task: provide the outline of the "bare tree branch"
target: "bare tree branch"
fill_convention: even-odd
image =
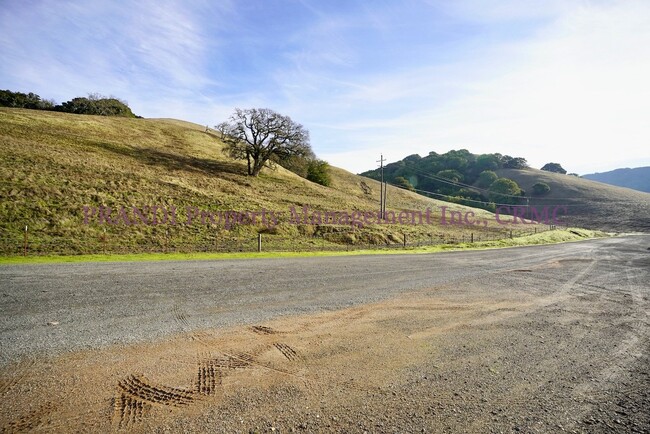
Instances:
[[[274,157],[281,160],[290,158],[294,156],[313,156],[309,141],[309,132],[302,125],[295,122],[288,117],[269,109],[252,109],[242,110],[237,108],[228,121],[218,125],[214,128],[221,133],[223,141],[230,156],[237,159],[246,159],[248,166],[248,175],[257,176],[268,160]]]

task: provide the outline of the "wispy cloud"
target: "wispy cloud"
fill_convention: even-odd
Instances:
[[[414,0],[403,2],[294,1],[290,2],[203,0],[188,2],[167,0],[126,3],[103,0],[88,2],[9,2],[0,9],[0,80],[5,88],[36,92],[59,101],[93,91],[126,98],[135,112],[150,117],[174,117],[212,125],[227,117],[234,107],[270,107],[289,115],[310,129],[314,150],[332,163],[358,172],[372,167],[380,151],[395,161],[409,154],[463,148],[476,152],[497,152],[526,157],[535,167],[555,159],[573,172],[601,170],[624,164],[650,164],[647,148],[650,126],[646,119],[650,104],[650,6],[646,1],[554,0]]]
[[[582,172],[630,164],[650,164],[647,142],[650,132],[646,114],[650,111],[650,85],[645,78],[650,75],[650,8],[641,2],[627,2],[603,6],[580,4],[571,9],[557,8],[562,11],[528,38],[494,44],[471,56],[465,56],[447,65],[381,74],[360,89],[338,96],[335,105],[351,108],[338,116],[337,122],[314,135],[328,145],[323,155],[335,164],[341,164],[358,171],[372,167],[372,154],[382,152],[394,160],[416,152],[426,155],[430,150],[443,151],[454,148],[467,148],[474,152],[499,152],[526,157],[537,168],[550,160],[562,161],[570,170]],[[336,149],[346,139],[354,149]],[[519,15],[510,13],[508,19],[514,19]],[[371,106],[363,109],[364,100]],[[489,15],[491,21],[499,16]],[[535,16],[527,12],[527,19]]]
[[[105,0],[93,2],[35,2],[29,6],[16,2],[1,12],[0,23],[5,30],[0,51],[5,59],[2,75],[6,84],[17,90],[36,91],[45,96],[61,100],[93,92],[118,95],[130,101],[136,112],[157,112],[156,106],[150,107],[144,104],[155,103],[157,99],[175,97],[190,100],[203,89],[217,83],[207,72],[209,51],[219,43],[206,29],[207,13],[211,13],[212,25],[218,25],[223,19],[220,15],[224,11],[211,9],[208,5],[195,4],[193,9],[181,2],[149,0],[127,4]]]

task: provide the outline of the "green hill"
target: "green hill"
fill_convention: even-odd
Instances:
[[[531,218],[555,210],[568,217],[561,219],[570,225],[613,232],[650,231],[650,194],[591,181],[574,176],[529,168],[524,158],[505,155],[499,153],[476,155],[462,149],[439,154],[431,151],[427,156],[411,155],[385,166],[384,177],[390,183],[408,188],[427,196],[478,207],[502,213],[518,213]],[[375,169],[361,174],[376,179],[380,177],[379,171]]]
[[[512,229],[515,235],[532,229],[519,225],[509,228],[498,224],[489,212],[433,200],[399,188],[388,187],[388,210],[394,212],[405,210],[424,212],[430,208],[432,224],[371,224],[358,228],[341,219],[334,224],[319,224],[318,219],[295,222],[290,210],[309,206],[309,212],[359,211],[368,212],[378,210],[379,183],[332,167],[332,186],[325,187],[306,180],[278,166],[264,169],[258,178],[246,177],[244,163],[227,158],[217,134],[196,124],[170,119],[128,119],[19,109],[1,108],[0,113],[0,254],[22,253],[25,226],[28,226],[29,253],[84,253],[149,251],[246,250],[255,249],[257,233],[264,233],[266,247],[281,249],[315,249],[367,244],[381,245],[402,243],[405,233],[409,242],[468,238],[472,232],[478,237],[502,237]],[[489,226],[440,225],[441,205],[462,212],[470,211]],[[269,215],[261,216],[263,211],[280,213],[278,220],[272,224]],[[228,211],[239,221],[227,223]],[[163,210],[167,211],[169,221],[162,224]],[[170,216],[174,208],[177,214],[174,225]],[[188,225],[188,211],[194,219]]]

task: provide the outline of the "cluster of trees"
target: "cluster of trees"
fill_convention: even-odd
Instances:
[[[500,178],[495,171],[503,168],[522,169],[530,167],[524,158],[498,154],[499,153],[475,155],[464,149],[441,153],[431,152],[425,157],[415,154],[407,157],[400,161],[384,166],[384,177],[388,182],[406,189],[432,193],[431,196],[469,205],[493,210],[496,203],[505,203],[516,204],[520,202],[525,193],[514,180],[506,178]],[[380,179],[380,170],[376,169],[361,174],[374,179]]]
[[[313,182],[326,186],[331,185],[331,177],[329,164],[325,161],[317,159],[311,148],[309,140],[309,132],[300,124],[295,122],[289,117],[276,112],[270,109],[236,109],[234,114],[226,121],[214,127],[219,131],[231,158],[247,160],[247,171],[249,176],[258,176],[263,167],[268,163],[278,164],[299,175]]]
[[[42,110],[47,110],[71,113],[110,116],[118,116],[134,118],[137,117],[131,110],[126,102],[120,99],[113,97],[107,97],[96,94],[89,94],[88,97],[76,97],[71,100],[58,105],[52,100],[42,99],[38,94],[30,93],[13,92],[9,90],[0,90],[0,106],[16,108],[22,108]]]
[[[541,169],[541,170],[555,173],[566,174],[567,172],[559,163],[555,163],[551,162],[544,165]]]
[[[546,163],[540,170],[552,172],[554,173],[567,174],[567,171],[558,163]],[[576,173],[568,173],[569,176],[573,176],[577,177],[581,176]]]
[[[41,110],[52,110],[55,106],[55,102],[52,100],[44,100],[38,95],[31,92],[27,94],[19,92],[14,92],[7,90],[0,90],[0,106],[6,107],[34,109]]]
[[[512,179],[501,177],[495,172],[501,169],[525,169],[530,167],[524,158],[495,153],[475,155],[464,149],[441,153],[431,152],[425,157],[415,154],[407,157],[400,161],[384,166],[384,177],[389,183],[412,191],[416,191],[429,196],[494,211],[496,204],[520,204],[525,203],[526,192]],[[546,195],[550,192],[550,186],[542,181],[533,184],[529,195],[538,197]],[[541,170],[563,174],[567,173],[559,163],[547,163]],[[380,168],[360,174],[379,181],[381,176]]]

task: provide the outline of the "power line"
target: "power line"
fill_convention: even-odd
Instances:
[[[500,196],[522,198],[526,198],[526,196],[513,195],[502,193],[498,193],[490,192],[489,190],[474,186],[462,183],[433,175],[427,174],[423,172],[415,170],[415,172],[426,178],[445,183],[455,186],[473,189],[488,193],[499,194]]]
[[[445,198],[452,199],[447,201],[449,202],[457,204],[459,203],[452,201],[455,200],[461,200],[467,202],[478,203],[488,205],[492,204],[493,202],[482,201],[473,199],[464,198],[456,196],[447,195],[439,193],[432,192],[425,190],[413,188],[414,191]],[[513,204],[508,204],[494,203],[495,206],[513,206]],[[390,184],[398,188],[404,188],[394,184]]]
[[[419,193],[427,193],[425,194],[451,199],[447,202],[463,205],[455,201],[469,202],[482,204],[487,205],[493,204],[498,207],[502,206],[511,207],[524,207],[527,205],[520,204],[522,205],[514,204],[496,203],[487,201],[483,201],[472,199],[432,192],[425,190],[414,188],[412,189]],[[562,204],[557,206],[566,207],[574,207],[585,206],[580,204]],[[393,187],[404,189],[403,187],[395,184],[389,184]],[[523,199],[526,197],[518,196],[514,196]],[[611,203],[618,203],[616,202],[608,202]],[[619,202],[622,203],[628,203],[626,202]]]
[[[502,193],[491,192],[490,190],[451,180],[434,175],[429,174],[415,169],[414,172],[426,178],[445,183],[454,186],[468,188],[488,193],[497,194],[501,196],[533,200],[537,201],[544,200],[551,200],[555,201],[560,200],[574,201],[583,199],[572,197],[547,197],[525,196],[513,195]],[[608,199],[602,201],[609,203],[628,203],[637,204],[637,201],[629,200],[612,201]]]

